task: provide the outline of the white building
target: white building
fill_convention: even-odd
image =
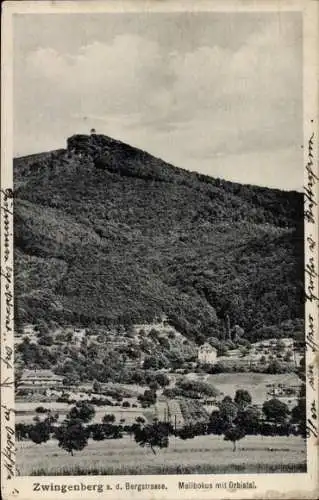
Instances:
[[[198,361],[201,363],[209,364],[213,364],[216,362],[217,356],[217,349],[209,344],[207,343],[206,343],[201,346],[200,347],[198,351]]]

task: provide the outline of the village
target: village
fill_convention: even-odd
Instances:
[[[34,364],[21,371],[16,390],[16,422],[29,423],[42,417],[38,410],[42,407],[59,415],[60,420],[64,418],[71,404],[77,401],[86,401],[96,403],[94,422],[100,422],[106,412],[111,412],[118,422],[133,423],[139,417],[151,422],[154,418],[172,423],[181,428],[188,419],[188,409],[195,403],[198,409],[198,420],[207,420],[212,411],[218,410],[218,404],[226,396],[233,397],[236,389],[244,389],[249,391],[256,407],[261,409],[264,402],[273,398],[281,399],[291,410],[296,404],[301,384],[295,373],[302,359],[302,352],[296,349],[293,338],[269,339],[224,350],[212,340],[198,346],[187,339],[164,319],[150,324],[136,324],[126,332],[124,328],[111,331],[106,335],[83,328],[58,328],[49,334],[50,342],[44,342],[34,325],[26,325],[22,334],[16,336],[16,349],[26,344],[44,344],[43,348],[52,351],[57,350],[69,357],[70,349],[77,350],[84,346],[117,354],[120,369],[129,373],[147,373],[149,379],[100,382],[95,380],[75,381],[51,368],[39,368]],[[158,353],[168,351],[178,354],[180,362],[162,364],[158,363]],[[280,363],[284,370],[272,373],[265,369]],[[195,393],[196,383],[205,384],[207,391]],[[156,396],[148,401],[143,399],[151,387]]]

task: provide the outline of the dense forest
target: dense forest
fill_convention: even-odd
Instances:
[[[173,325],[191,339],[199,341],[212,336],[222,338],[225,334],[225,319],[242,328],[250,341],[272,336],[295,335],[301,334],[304,311],[303,282],[303,194],[233,183],[177,168],[140,150],[105,136],[93,134],[72,136],[67,140],[67,148],[14,160],[15,206],[15,298],[17,326],[42,320],[81,326],[127,324],[149,322],[165,314]]]

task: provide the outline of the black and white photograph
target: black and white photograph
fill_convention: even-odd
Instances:
[[[223,497],[234,488],[241,499],[256,494],[258,474],[267,474],[270,485],[278,474],[300,475],[309,473],[309,437],[317,439],[316,406],[307,418],[307,357],[317,349],[312,328],[311,342],[305,333],[307,321],[305,304],[318,305],[316,287],[317,265],[311,257],[305,274],[305,240],[315,250],[315,235],[305,239],[305,225],[314,221],[316,166],[307,162],[308,190],[305,197],[305,156],[312,158],[313,137],[304,142],[304,39],[303,12],[297,9],[265,10],[124,9],[116,11],[54,11],[25,11],[12,14],[12,190],[4,190],[4,225],[13,205],[13,272],[1,267],[4,280],[13,283],[12,319],[13,329],[15,478],[42,476],[43,481],[32,485],[44,494],[63,492],[61,480],[57,487],[43,476],[48,476],[131,476],[118,490],[161,496],[167,488],[165,477],[178,475],[176,484],[182,499],[197,494]],[[138,476],[145,476],[141,488],[133,481]],[[103,492],[96,482],[87,491]]]

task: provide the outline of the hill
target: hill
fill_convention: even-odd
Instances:
[[[231,326],[240,325],[248,338],[255,340],[286,328],[285,335],[295,335],[302,330],[303,309],[303,194],[233,183],[177,168],[140,150],[106,136],[94,135],[74,135],[67,140],[67,148],[14,160],[15,207],[15,297],[17,326],[42,320],[81,326],[145,323],[166,315],[173,326],[196,342],[212,336],[222,337],[225,332],[225,318],[229,317]]]

